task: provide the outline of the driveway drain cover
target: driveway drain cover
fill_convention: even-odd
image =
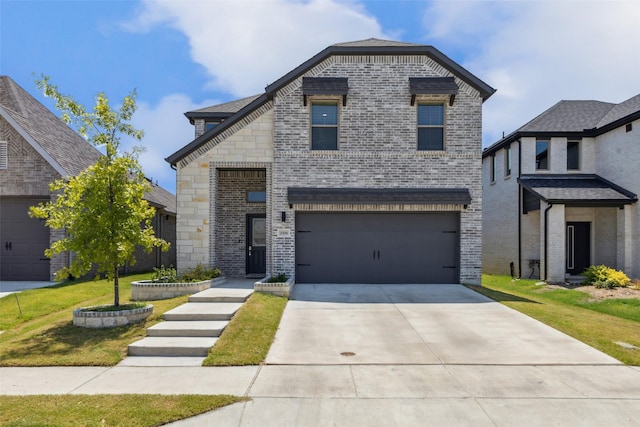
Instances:
[[[355,353],[353,352],[341,352],[343,353],[339,353],[343,356],[355,356]]]

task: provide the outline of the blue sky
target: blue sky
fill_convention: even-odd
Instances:
[[[183,112],[263,92],[264,87],[332,43],[375,37],[433,45],[499,91],[483,105],[483,143],[484,147],[516,129],[561,99],[594,99],[618,103],[640,93],[640,49],[640,1],[527,1],[307,0],[0,0],[0,74],[8,75],[52,110],[52,103],[41,96],[33,80],[45,73],[60,90],[91,107],[94,95],[103,90],[115,105],[133,89],[137,89],[139,109],[132,122],[146,132],[142,144],[148,150],[140,158],[147,175],[171,191],[175,191],[175,173],[163,159],[193,140],[193,130]]]

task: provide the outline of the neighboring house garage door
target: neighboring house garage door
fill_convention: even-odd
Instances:
[[[14,198],[0,198],[0,280],[50,280],[49,270],[50,262],[44,255],[44,250],[49,247],[49,229],[44,225],[44,221],[30,218],[28,214],[29,207],[45,200]]]
[[[459,283],[459,213],[441,213],[297,213],[296,218],[296,283]]]

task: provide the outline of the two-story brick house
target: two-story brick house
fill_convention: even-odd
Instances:
[[[511,262],[516,276],[541,278],[553,282],[561,282],[580,273],[590,265],[604,264],[624,271],[631,277],[640,278],[640,212],[637,195],[640,191],[638,168],[640,161],[640,95],[618,104],[595,101],[561,101],[509,135],[483,151],[483,271],[490,273],[509,274]]]
[[[268,86],[263,94],[185,114],[195,126],[196,139],[166,159],[177,169],[177,245],[179,270],[201,263],[218,266],[229,277],[257,277],[285,272],[300,283],[480,283],[481,266],[481,126],[482,104],[495,90],[431,46],[371,39],[332,45]]]
[[[44,256],[44,250],[63,236],[62,231],[48,229],[42,220],[30,218],[27,212],[30,206],[51,200],[50,183],[57,179],[75,176],[98,160],[101,155],[99,151],[69,127],[8,76],[0,76],[0,280],[53,280],[56,271],[69,263],[70,254],[59,254],[50,260]],[[145,271],[161,265],[175,264],[175,196],[157,184],[151,183],[151,190],[144,197],[156,210],[156,215],[152,222],[156,234],[173,244],[171,250],[163,253],[158,249],[148,253],[141,250],[136,251],[137,264],[126,271]]]

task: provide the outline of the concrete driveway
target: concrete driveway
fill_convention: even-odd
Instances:
[[[386,285],[296,284],[287,306],[274,342],[266,360],[267,364],[300,365],[373,364],[437,364],[490,365],[607,364],[616,365],[620,362],[556,330],[460,285]]]

